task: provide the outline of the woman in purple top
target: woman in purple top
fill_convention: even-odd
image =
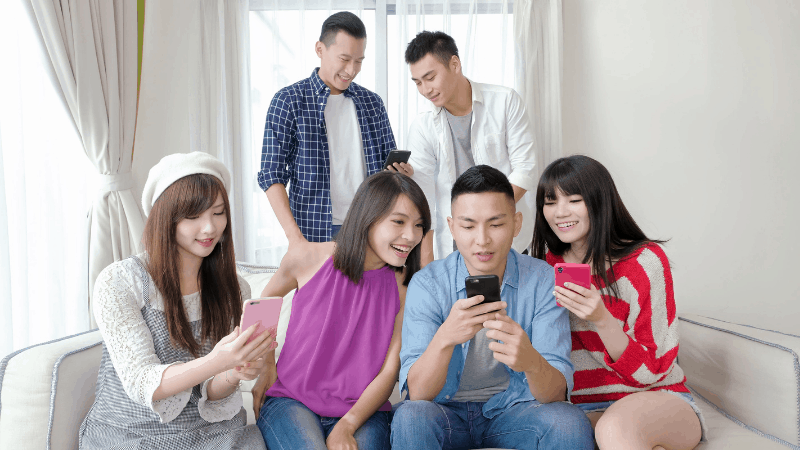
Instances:
[[[369,177],[359,187],[340,230],[333,242],[297,244],[289,248],[277,272],[262,292],[262,296],[283,296],[296,288],[285,341],[277,367],[274,363],[274,353],[253,389],[256,420],[269,449],[389,449],[389,397],[398,378],[400,362],[401,333],[406,286],[420,266],[420,241],[431,227],[431,215],[424,193],[411,178],[396,172],[384,171]]]

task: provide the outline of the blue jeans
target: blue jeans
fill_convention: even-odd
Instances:
[[[462,449],[492,447],[523,450],[536,449],[593,450],[594,444],[590,422],[582,411],[571,403],[557,402],[542,404],[533,401],[517,403],[490,420],[482,415],[483,402],[456,402],[441,404],[429,401],[403,401],[395,410],[392,424],[391,441],[393,449]]]
[[[271,450],[289,450],[302,449],[327,450],[326,439],[340,418],[320,416],[313,412],[300,402],[290,398],[274,397],[267,397],[259,413],[257,425],[265,441],[267,448]],[[389,411],[377,411],[355,432],[354,437],[360,450],[376,449],[381,450],[389,448]]]

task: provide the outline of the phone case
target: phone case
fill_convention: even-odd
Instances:
[[[466,292],[468,298],[478,295],[483,295],[485,300],[479,304],[499,301],[501,300],[500,291],[500,285],[499,278],[495,275],[478,275],[476,276],[469,276],[465,278]]]
[[[250,342],[267,329],[278,324],[283,299],[279,297],[270,297],[266,298],[258,298],[245,301],[242,322],[240,332],[242,332],[261,319],[261,324],[258,328],[250,337],[247,342]]]
[[[396,162],[400,162],[407,163],[410,157],[411,151],[405,150],[391,150],[384,164],[384,168],[387,168]]]
[[[591,267],[587,264],[559,263],[554,265],[555,275],[555,285],[563,287],[565,282],[569,282],[574,283],[587,289],[590,289],[591,285]]]

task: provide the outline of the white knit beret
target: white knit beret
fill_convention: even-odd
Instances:
[[[142,194],[142,204],[145,216],[148,216],[154,204],[161,194],[174,182],[184,177],[195,174],[210,174],[221,180],[226,190],[229,191],[230,179],[230,174],[227,168],[216,158],[205,152],[196,151],[188,153],[178,153],[166,156],[150,169]]]

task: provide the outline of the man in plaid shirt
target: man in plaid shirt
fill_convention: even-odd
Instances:
[[[261,167],[258,177],[259,186],[265,190],[270,203],[291,245],[301,241],[320,242],[330,241],[338,231],[357,188],[366,177],[380,171],[388,154],[396,145],[383,102],[378,95],[351,81],[360,72],[366,45],[366,30],[362,21],[353,13],[341,12],[332,15],[323,23],[320,39],[314,48],[322,63],[308,78],[282,89],[275,94],[267,114],[263,143]],[[397,164],[394,168],[410,176],[414,173],[409,164]]]

